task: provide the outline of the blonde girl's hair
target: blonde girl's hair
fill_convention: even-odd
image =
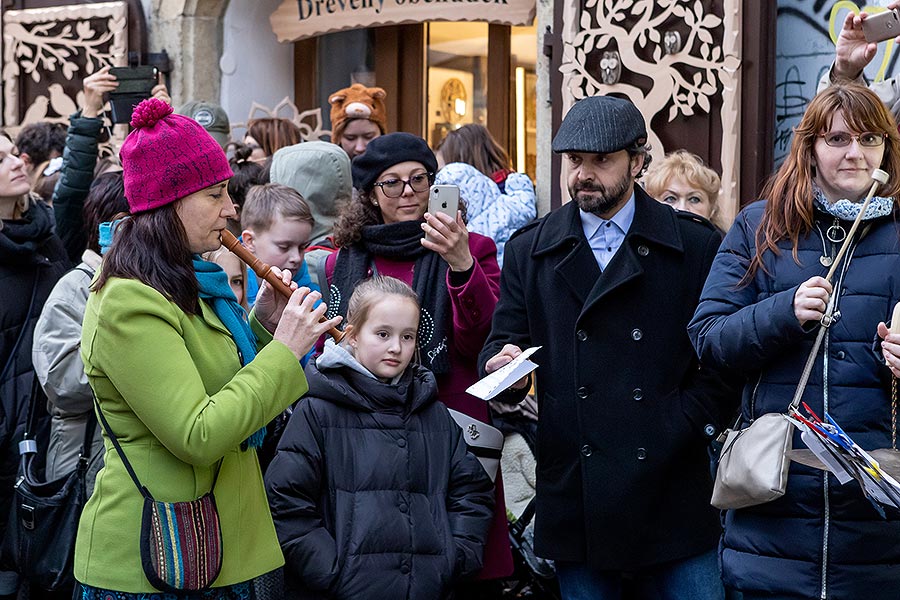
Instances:
[[[207,252],[202,254],[201,257],[204,261],[212,262],[219,264],[217,259],[230,255],[236,258],[238,257],[224,246],[220,246],[220,248],[216,250]],[[247,266],[242,260],[238,259],[243,282],[242,285],[243,290],[242,299],[240,303],[243,308],[249,310],[249,306],[247,300]]]
[[[721,184],[720,176],[705,164],[700,157],[685,150],[677,150],[666,155],[663,160],[649,168],[644,177],[644,188],[651,197],[660,200],[669,183],[674,180],[680,180],[685,182],[689,185],[706,193],[710,200],[712,211],[709,219],[720,229],[726,229],[725,223],[720,222],[719,207],[718,203]]]
[[[392,295],[411,300],[418,310],[420,308],[419,301],[416,293],[409,285],[398,279],[388,276],[375,276],[358,283],[349,299],[348,306],[347,323],[355,328],[361,327],[366,321],[373,305],[379,300],[388,295]]]

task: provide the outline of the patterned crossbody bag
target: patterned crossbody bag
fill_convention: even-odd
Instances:
[[[219,461],[210,491],[201,497],[191,501],[175,502],[164,502],[155,500],[146,487],[140,483],[118,440],[112,431],[95,397],[94,401],[101,424],[114,446],[131,478],[144,499],[141,526],[140,549],[143,572],[152,586],[166,592],[198,591],[210,588],[220,571],[222,562],[222,535],[215,500],[213,493],[221,466]]]

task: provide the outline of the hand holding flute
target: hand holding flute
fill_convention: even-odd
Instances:
[[[298,289],[296,283],[292,282],[290,272],[271,267],[255,257],[228,231],[224,230],[222,234],[223,245],[235,254],[263,280],[255,306],[256,315],[262,325],[273,333],[275,339],[285,344],[300,358],[305,355],[323,333],[328,333],[339,342],[344,333],[336,328],[341,321],[341,316],[325,320],[326,304],[321,302],[318,307],[313,308],[316,302],[322,298],[320,293],[311,291],[305,287]]]

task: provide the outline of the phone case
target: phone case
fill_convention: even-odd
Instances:
[[[111,95],[141,94],[148,98],[152,89],[157,83],[157,69],[153,66],[146,65],[135,67],[114,67],[110,69],[110,74],[115,76],[119,84],[118,88],[109,94]]]
[[[862,22],[862,28],[866,41],[872,43],[890,39],[900,35],[900,14],[896,9],[868,16]]]
[[[439,212],[449,215],[455,220],[459,202],[459,190],[457,186],[453,185],[433,185],[430,190],[428,211],[433,214]]]
[[[455,220],[459,205],[459,188],[454,185],[432,185],[429,195],[428,212],[432,214],[441,213],[446,214]],[[430,238],[426,233],[426,240]]]

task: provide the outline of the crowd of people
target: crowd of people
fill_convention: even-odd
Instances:
[[[214,103],[196,100],[174,110],[164,86],[134,108],[128,135],[116,156],[100,158],[104,96],[118,84],[106,67],[84,79],[84,103],[65,129],[44,122],[23,128],[16,138],[0,132],[0,408],[0,515],[9,514],[29,407],[40,407],[40,469],[46,481],[59,480],[87,459],[87,501],[78,521],[72,588],[46,590],[11,569],[0,551],[0,598],[158,599],[395,598],[506,598],[510,580],[534,564],[510,538],[510,522],[535,515],[527,537],[564,600],[894,599],[900,582],[900,513],[873,505],[860,490],[811,467],[791,463],[786,493],[774,501],[720,512],[710,505],[718,437],[728,426],[745,427],[765,414],[785,412],[820,328],[828,327],[802,398],[812,411],[830,415],[866,450],[892,446],[892,379],[900,375],[900,335],[888,331],[900,287],[893,274],[900,265],[900,134],[889,104],[855,78],[875,53],[860,34],[861,16],[849,15],[838,40],[836,61],[796,128],[788,158],[730,224],[723,218],[720,177],[697,156],[681,149],[652,162],[645,118],[630,101],[609,95],[576,101],[555,133],[551,148],[563,161],[570,202],[538,219],[534,186],[481,124],[451,130],[436,149],[416,134],[388,131],[384,89],[355,85],[330,95],[332,140],[303,141],[295,123],[281,118],[255,119],[240,142],[230,140],[227,115]],[[207,497],[213,500],[220,564],[204,589],[176,591],[155,587],[146,547],[147,497],[167,504]],[[487,402],[465,392],[469,386],[535,347],[539,368]],[[458,186],[461,202],[455,215],[428,209],[434,184]],[[263,278],[222,244],[228,230],[272,272]],[[861,205],[878,167],[892,175],[861,214]],[[477,440],[497,426],[507,447],[487,450]]]

